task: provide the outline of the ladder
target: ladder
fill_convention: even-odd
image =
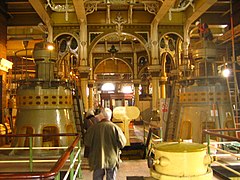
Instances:
[[[165,134],[164,141],[171,141],[176,140],[177,133],[178,121],[180,112],[179,97],[178,95],[175,95],[176,81],[173,86],[173,90],[172,91],[169,105],[169,109],[168,118],[167,118]]]
[[[79,94],[79,91],[78,86],[76,86],[76,82],[74,82],[74,87],[72,91],[73,105],[73,111],[77,132],[81,134],[82,140],[84,137],[84,108],[83,101],[81,97],[82,97],[81,94],[81,90]]]
[[[232,116],[234,120],[234,127],[239,128],[240,122],[239,123],[240,113],[240,105],[239,88],[237,79],[237,75],[238,75],[235,69],[235,67],[233,64],[232,71],[232,72],[230,76],[226,78],[227,82],[227,84],[229,95],[232,112]]]

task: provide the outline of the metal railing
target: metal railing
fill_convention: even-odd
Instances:
[[[155,143],[158,143],[163,141],[162,134],[162,127],[154,126],[156,125],[151,124],[151,122],[145,121],[142,122],[145,124],[143,124],[144,142],[146,148],[144,157],[146,158],[150,155],[152,148]]]
[[[149,137],[150,135],[154,142],[155,140],[157,141],[161,141],[163,140],[162,135],[162,127],[161,127],[151,124],[151,120],[150,122],[148,121],[144,121],[143,119],[143,125],[144,137],[143,137],[145,145],[150,137]]]
[[[226,166],[228,165],[219,159],[219,158],[228,156],[228,159],[235,159],[239,160],[240,158],[240,147],[239,145],[239,150],[234,153],[230,151],[227,147],[227,145],[239,144],[240,146],[240,138],[223,134],[221,134],[219,133],[226,132],[235,132],[240,131],[240,129],[230,128],[228,129],[207,129],[203,130],[203,133],[207,134],[206,135],[207,142],[208,152],[212,158],[213,159],[213,163],[211,164],[215,164],[218,165],[231,172],[240,177],[240,172],[237,171],[228,166]],[[221,142],[211,140],[211,136],[213,136],[216,138],[220,138],[222,139]],[[240,167],[240,162],[238,164]]]
[[[51,179],[60,180],[60,173],[60,172],[64,171],[65,173],[64,177],[61,179],[65,180],[68,178],[71,180],[78,178],[82,179],[82,172],[80,167],[81,165],[81,143],[79,134],[70,134],[63,133],[59,134],[49,135],[37,134],[30,134],[28,135],[24,134],[12,135],[14,134],[6,135],[0,135],[0,137],[5,138],[6,136],[9,138],[29,137],[29,147],[4,147],[0,148],[0,152],[5,151],[11,151],[11,152],[24,150],[25,151],[29,151],[27,156],[25,152],[21,157],[15,155],[7,156],[10,158],[0,158],[0,165],[9,166],[9,168],[15,167],[11,171],[3,172],[2,173],[0,169],[0,179]],[[45,136],[62,136],[75,137],[71,145],[67,147],[33,147],[33,137],[43,137]],[[41,154],[34,155],[34,150],[38,150],[42,151],[47,150],[63,150],[62,154],[51,156],[41,156]],[[42,165],[51,169],[49,170],[44,170],[44,171],[40,168],[33,171],[33,167],[38,163],[46,163]],[[21,164],[28,163],[29,169],[24,168],[20,173],[18,168],[21,168]],[[51,166],[48,166],[52,163],[55,163]],[[49,165],[44,165],[47,163]]]

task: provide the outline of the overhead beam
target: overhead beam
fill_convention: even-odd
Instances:
[[[192,8],[188,8],[186,12],[186,24],[185,22],[186,27],[190,26],[193,22],[197,20],[202,15],[212,6],[218,1],[216,0],[197,0],[199,1],[194,1],[194,5],[195,9],[194,12]]]
[[[74,7],[76,12],[77,17],[80,23],[81,22],[86,22],[87,20],[85,10],[84,1],[82,0],[73,0]]]
[[[158,24],[164,17],[169,11],[169,9],[173,7],[176,0],[165,0],[158,11],[157,15],[155,16],[152,22],[153,23],[151,24],[156,23]]]
[[[44,6],[41,2],[40,0],[28,0],[29,2],[35,10],[42,20],[46,25],[48,24],[52,24],[51,19],[44,7]]]
[[[53,30],[52,23],[51,19],[49,15],[45,9],[43,4],[42,4],[40,0],[28,0],[29,2],[35,10],[39,16],[46,25],[48,29],[48,41],[51,42],[53,41]]]

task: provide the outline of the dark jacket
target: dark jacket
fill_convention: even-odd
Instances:
[[[86,146],[90,147],[89,161],[90,169],[92,170],[110,168],[117,166],[120,160],[120,149],[124,147],[126,144],[126,139],[120,127],[119,127],[110,121],[106,120],[102,120],[102,121],[92,126],[88,129],[86,134],[85,137],[84,142]]]

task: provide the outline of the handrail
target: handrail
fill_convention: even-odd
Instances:
[[[77,137],[72,144],[72,145],[68,147],[68,148],[57,162],[54,167],[49,171],[54,172],[55,172],[55,173],[59,171],[64,165],[64,164],[70,156],[70,155],[74,148],[76,146],[80,139],[80,136],[77,136]]]
[[[57,134],[7,134],[1,135],[0,133],[0,137],[36,137],[43,136],[41,137],[50,136],[77,136],[80,134],[76,133],[61,133]]]
[[[58,160],[50,171],[46,172],[17,172],[19,173],[13,172],[0,172],[0,179],[53,179],[58,175],[60,171],[63,167],[69,158],[74,149],[80,141],[80,135],[76,133],[70,133],[72,134],[65,133],[61,133],[63,134],[55,134],[52,136],[76,136],[76,137],[73,142],[62,155]],[[6,136],[15,137],[34,137],[43,136],[47,136],[49,135],[39,134],[30,134],[32,135],[24,134],[26,135],[21,134],[13,135],[14,134],[10,134]],[[0,135],[0,137],[2,136],[4,135]],[[79,143],[79,147],[80,149],[80,145]],[[81,153],[77,154],[80,155],[80,154]],[[81,158],[77,159],[80,160],[80,159]]]
[[[158,126],[154,124],[151,124],[151,120],[149,121],[147,121],[143,120],[143,129],[144,135],[143,140],[144,138],[144,143],[146,143],[148,137],[146,136],[146,132],[147,134],[149,133],[149,129],[156,129],[160,130],[159,135],[157,135],[151,132],[152,133],[151,135],[156,139],[161,139],[162,141],[162,129]],[[148,126],[148,130],[147,128]]]
[[[240,138],[217,133],[218,132],[222,132],[222,131],[226,132],[233,131],[235,132],[240,131],[240,128],[230,128],[228,129],[204,129],[203,132],[204,133],[207,135],[207,139],[208,153],[209,154],[213,156],[216,156],[216,154],[212,155],[211,152],[210,148],[212,148],[219,151],[229,155],[230,156],[237,158],[239,158],[240,156],[236,154],[236,155],[232,153],[225,150],[223,150],[211,145],[210,139],[210,135],[223,138],[227,140],[235,141],[240,142]],[[240,173],[237,171],[229,167],[222,163],[217,161],[216,158],[213,158],[214,162],[215,163],[220,166],[230,171],[238,176],[240,176]],[[228,141],[219,143],[220,144],[232,143]],[[220,154],[218,154],[218,157],[220,157]]]
[[[240,138],[232,136],[221,134],[215,132],[220,132],[224,131],[222,132],[236,131],[240,131],[240,128],[229,128],[227,129],[205,129],[204,128],[203,133],[216,136],[219,137],[220,137],[230,140],[236,141],[240,141]]]

